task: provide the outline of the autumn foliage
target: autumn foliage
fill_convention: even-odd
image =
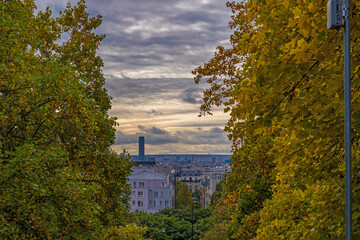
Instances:
[[[69,6],[55,19],[49,10],[34,14],[35,5],[33,0],[2,0],[0,6],[0,144],[0,239],[100,239],[106,236],[119,236],[126,223],[130,190],[126,178],[130,174],[131,162],[127,155],[119,157],[109,149],[115,138],[115,119],[108,116],[107,111],[111,108],[110,98],[103,86],[105,80],[101,71],[102,61],[96,52],[104,36],[95,34],[94,30],[101,24],[101,17],[90,18],[86,10],[85,1],[80,1],[75,7]]]
[[[196,83],[205,78],[210,86],[204,93],[204,102],[200,109],[202,114],[211,113],[212,106],[225,106],[225,111],[231,115],[225,129],[233,142],[232,173],[227,180],[221,205],[229,214],[221,220],[217,220],[222,231],[226,225],[226,239],[344,239],[344,174],[343,111],[343,28],[338,31],[327,31],[326,26],[326,12],[327,0],[255,0],[251,1],[227,2],[233,13],[230,26],[234,31],[231,37],[231,48],[227,49],[220,46],[213,59],[193,71]],[[353,227],[354,239],[360,238],[359,217],[359,174],[360,92],[359,66],[360,56],[360,1],[354,0],[351,6],[352,115],[353,167]]]

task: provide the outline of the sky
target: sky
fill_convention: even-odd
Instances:
[[[214,109],[213,116],[198,117],[203,90],[208,87],[205,80],[199,84],[195,84],[191,71],[211,59],[218,45],[229,46],[230,31],[227,26],[232,12],[226,6],[226,0],[87,0],[86,3],[90,16],[103,15],[103,24],[98,28],[97,33],[106,34],[106,38],[102,42],[98,52],[104,62],[103,73],[106,79],[105,87],[112,97],[112,109],[108,114],[117,118],[116,139],[113,149],[120,154],[124,149],[134,155],[138,155],[138,136],[145,136],[145,154],[230,154],[230,148],[231,144],[223,130],[229,116],[223,113],[222,109]],[[54,15],[65,8],[67,1],[74,5],[77,0],[35,0],[38,10],[42,10],[48,7],[53,11]]]

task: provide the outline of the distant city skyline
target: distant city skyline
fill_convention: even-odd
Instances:
[[[222,109],[214,109],[214,116],[197,117],[201,101],[202,91],[207,88],[206,83],[195,85],[191,70],[211,59],[218,45],[229,45],[230,31],[227,26],[232,13],[226,6],[226,0],[180,0],[176,1],[162,0],[136,0],[105,0],[101,1],[86,0],[90,16],[103,15],[103,23],[96,32],[100,34],[107,34],[98,52],[104,61],[103,73],[106,79],[105,87],[112,97],[112,109],[109,114],[117,118],[116,139],[113,148],[117,153],[121,153],[125,148],[130,154],[138,155],[138,138],[143,135],[146,139],[146,150],[148,154],[182,153],[199,154],[230,154],[230,143],[223,129],[229,116],[223,113]],[[63,11],[68,1],[73,5],[78,1],[72,0],[35,0],[39,10],[43,10],[48,6],[53,12],[55,17],[59,11]]]

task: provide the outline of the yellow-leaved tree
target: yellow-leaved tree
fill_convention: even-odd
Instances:
[[[70,5],[55,19],[49,10],[36,13],[34,0],[1,0],[0,5],[0,159],[0,239],[139,239],[144,229],[132,225],[127,226],[129,209],[130,191],[127,178],[131,170],[132,162],[127,154],[119,156],[110,149],[115,137],[115,118],[109,116],[108,112],[111,107],[110,97],[103,86],[105,79],[101,70],[103,63],[97,52],[100,42],[105,36],[93,32],[101,23],[101,16],[89,17],[84,0],[74,6]],[[68,37],[61,39],[62,34]]]
[[[344,219],[344,202],[343,83],[343,31],[326,31],[327,0],[251,0],[226,3],[234,11],[230,25],[234,31],[231,37],[231,48],[227,49],[220,46],[213,59],[193,71],[196,83],[205,77],[210,86],[204,93],[204,104],[200,107],[203,114],[210,113],[213,105],[225,105],[225,111],[230,113],[230,118],[225,128],[233,142],[233,157],[232,166],[233,172],[226,181],[223,201],[231,215],[231,221],[227,220],[227,239],[343,239],[345,234]],[[360,80],[359,76],[360,46],[360,1],[356,0],[351,4],[352,106],[353,178],[353,211],[354,239],[360,238],[359,215],[359,163],[360,103],[359,94]]]

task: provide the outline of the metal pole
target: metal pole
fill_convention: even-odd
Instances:
[[[344,0],[344,14],[345,12],[344,21],[344,98],[345,110],[344,117],[345,125],[344,123],[345,137],[345,213],[346,235],[346,240],[352,240],[352,217],[351,194],[351,91],[350,68],[350,0]]]

